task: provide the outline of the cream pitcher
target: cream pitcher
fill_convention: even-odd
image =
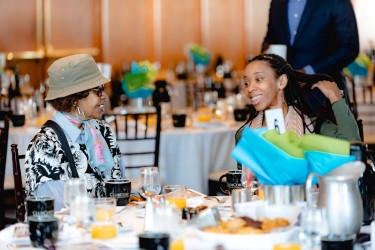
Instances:
[[[319,186],[319,194],[317,202],[317,207],[326,209],[328,224],[328,230],[330,235],[337,236],[353,235],[359,233],[363,218],[363,210],[361,196],[359,191],[358,180],[365,170],[365,166],[363,162],[359,161],[353,161],[340,166],[323,176],[312,173],[309,175],[306,183],[306,188],[307,206],[313,206],[312,195],[312,181],[317,175]]]

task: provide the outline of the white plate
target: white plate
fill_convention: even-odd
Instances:
[[[280,243],[287,243],[293,236],[297,228],[293,227],[294,228],[289,228],[284,231],[278,232],[274,232],[266,234],[248,234],[240,235],[224,234],[207,232],[197,229],[196,232],[199,238],[206,241],[207,240],[216,242],[216,244],[222,244],[226,250],[233,249],[239,250],[242,249],[254,249],[258,250],[265,249],[272,249],[273,245]]]
[[[268,205],[267,201],[259,200],[255,201],[240,203],[235,205],[236,215],[239,216],[245,216],[249,217],[253,219],[258,219],[264,217],[271,219],[280,218],[284,218],[289,221],[291,225],[296,225],[298,221],[299,214],[301,213],[301,205]]]

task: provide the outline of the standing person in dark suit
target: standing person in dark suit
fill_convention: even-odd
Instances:
[[[359,52],[359,41],[358,32],[355,14],[350,0],[272,0],[270,5],[268,29],[262,45],[262,52],[265,52],[270,44],[283,44],[287,46],[287,61],[294,68],[309,74],[318,73],[322,73],[330,75],[337,84],[340,89],[344,90],[344,95],[348,103],[348,92],[343,75],[342,69],[353,61],[357,56]]]

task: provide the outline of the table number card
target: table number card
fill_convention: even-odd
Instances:
[[[268,130],[275,129],[280,134],[285,133],[286,131],[284,118],[283,113],[281,108],[276,108],[278,109],[270,109],[265,111],[265,116]]]

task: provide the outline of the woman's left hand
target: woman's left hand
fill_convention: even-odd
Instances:
[[[325,81],[320,81],[312,85],[311,89],[318,88],[319,88],[326,97],[330,100],[331,104],[343,98],[343,91],[338,88],[336,83],[335,82]]]

